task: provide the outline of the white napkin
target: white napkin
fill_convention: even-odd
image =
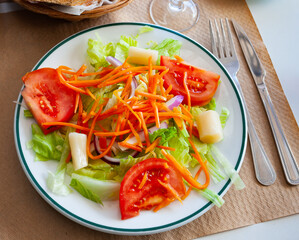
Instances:
[[[72,15],[81,15],[84,11],[91,10],[95,8],[99,7],[106,4],[113,4],[117,2],[119,0],[102,0],[99,2],[95,0],[94,0],[92,4],[88,5],[67,6],[57,5],[50,5],[49,7],[55,10]]]

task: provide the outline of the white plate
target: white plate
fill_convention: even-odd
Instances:
[[[16,146],[21,164],[28,178],[39,194],[52,206],[62,214],[80,224],[104,232],[127,235],[137,235],[150,234],[169,230],[183,225],[199,217],[211,208],[213,204],[207,201],[196,192],[192,192],[182,205],[177,201],[155,213],[151,211],[142,211],[138,217],[122,221],[119,213],[118,201],[104,202],[104,207],[86,199],[75,191],[66,197],[57,196],[49,191],[46,186],[46,179],[48,170],[55,171],[57,162],[53,161],[43,162],[34,162],[34,153],[26,148],[26,144],[31,138],[31,125],[33,120],[24,118],[22,106],[16,105],[14,128]],[[244,156],[247,138],[246,120],[242,103],[235,85],[222,65],[210,52],[198,43],[179,33],[169,29],[151,25],[155,30],[139,36],[140,46],[146,47],[149,40],[160,42],[166,38],[173,38],[182,42],[181,57],[192,64],[221,74],[221,84],[216,94],[217,108],[218,112],[224,106],[230,110],[230,116],[224,131],[225,138],[217,146],[239,172]],[[95,38],[95,33],[98,33],[104,42],[113,41],[118,41],[121,35],[136,35],[139,29],[145,23],[117,23],[100,26],[85,30],[69,37],[58,44],[42,57],[33,70],[44,67],[51,67],[56,68],[60,65],[65,65],[77,69],[86,61],[87,42],[89,38]],[[210,188],[223,196],[230,187],[230,181],[228,179],[217,185],[211,183]],[[23,102],[21,94],[18,102]]]

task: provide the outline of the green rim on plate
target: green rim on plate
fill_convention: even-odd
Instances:
[[[209,202],[193,213],[177,221],[167,224],[155,227],[147,228],[133,229],[110,227],[92,222],[72,213],[59,204],[51,197],[48,194],[39,184],[30,170],[25,159],[21,145],[19,131],[19,120],[21,107],[18,103],[15,110],[14,127],[15,143],[19,158],[23,168],[29,180],[43,198],[62,214],[71,219],[93,229],[105,231],[111,233],[138,233],[138,232],[146,234],[159,230],[163,231],[176,226],[177,225],[179,226],[198,215],[212,205],[212,202]],[[32,71],[38,69],[39,67],[47,58],[51,54],[59,47],[76,37],[90,31],[113,26],[126,25],[135,25],[142,26],[146,25],[172,33],[185,39],[197,46],[212,58],[218,65],[226,75],[230,82],[236,94],[241,112],[243,129],[242,138],[242,142],[238,160],[235,166],[235,170],[239,171],[244,156],[247,139],[247,130],[246,119],[243,105],[237,89],[233,81],[228,73],[221,63],[208,50],[198,43],[190,38],[176,31],[152,24],[144,23],[139,23],[123,22],[121,23],[116,23],[98,26],[87,29],[72,35],[59,43],[46,53],[35,66]],[[230,178],[218,193],[220,195],[226,191],[231,182]],[[22,102],[23,99],[20,93],[18,98],[18,102]]]

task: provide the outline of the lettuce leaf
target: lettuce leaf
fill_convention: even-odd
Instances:
[[[214,145],[210,145],[211,151],[213,155],[215,155],[216,160],[218,161],[223,168],[225,172],[231,180],[232,182],[235,186],[237,190],[240,190],[244,188],[245,186],[244,182],[243,182],[238,173],[233,167],[231,163],[229,161]]]
[[[204,106],[202,106],[208,110],[214,110],[215,112],[216,108],[216,102],[215,98],[212,98],[208,104]]]
[[[194,119],[198,119],[196,118],[203,112],[207,111],[207,109],[203,107],[191,107],[191,113]]]
[[[169,140],[177,135],[177,131],[176,127],[170,127],[166,129],[159,129],[153,132],[154,133],[149,133],[149,138],[152,143],[156,138],[161,138],[159,144],[162,145],[169,141]]]
[[[24,116],[27,118],[33,118],[33,116],[31,112],[30,111],[30,110],[25,109],[24,112]]]
[[[224,128],[228,119],[229,115],[229,110],[226,108],[222,108],[220,116],[219,116],[222,128]]]
[[[111,56],[115,56],[116,46],[115,44],[111,42],[107,44],[104,44],[99,36],[97,34],[97,39],[90,39],[88,40],[88,44],[87,55],[90,63],[95,69],[99,69],[100,67],[104,67],[109,65],[107,61],[106,62],[106,57]]]
[[[182,165],[188,168],[193,159],[189,153],[189,145],[187,141],[186,141],[184,137],[174,137],[168,141],[168,146],[176,149],[174,150],[176,151],[169,151],[170,154]]]
[[[99,180],[86,176],[81,175],[74,173],[71,175],[72,179],[70,185],[72,187],[76,190],[83,196],[90,200],[103,205],[102,200],[114,200],[118,199],[120,186],[120,183],[113,181],[105,181]]]
[[[73,165],[72,164],[68,164],[67,167],[67,173],[68,175],[72,175],[73,173],[78,174],[100,180],[112,180],[119,174],[115,171],[116,170],[109,165],[109,166],[102,165],[104,166],[101,169],[99,165],[97,167],[91,166],[90,165],[87,167],[74,171]]]
[[[47,182],[47,186],[51,192],[56,193],[54,194],[65,196],[71,193],[73,191],[64,183],[65,175],[65,169],[62,170],[55,173],[55,174],[50,171],[48,173]]]
[[[146,159],[156,157],[156,155],[153,151],[146,154],[146,155],[134,158],[135,157],[130,156],[126,159],[120,159],[119,171],[119,175],[122,176],[124,176],[127,171],[133,166],[138,163]]]
[[[33,150],[36,154],[35,160],[41,161],[54,160],[60,160],[60,159],[62,152],[64,141],[64,137],[58,132],[60,131],[55,131],[46,135],[45,136],[41,129],[37,124],[33,124],[31,125],[32,129],[32,140],[27,143],[27,147],[33,149]]]
[[[66,136],[64,141],[63,146],[59,163],[57,167],[56,173],[57,172],[59,172],[66,168],[67,162],[66,164],[66,160],[71,151],[69,143],[69,133],[73,132],[76,130],[73,128],[68,127],[67,129]]]
[[[207,188],[202,190],[200,190],[193,188],[197,191],[205,198],[213,203],[218,207],[221,207],[224,203],[225,202],[222,197],[217,194],[217,193],[212,190]]]
[[[152,27],[148,26],[144,25],[146,26],[142,26],[140,29],[139,27],[138,34],[141,34],[153,31],[155,29]]]
[[[210,150],[210,147],[208,147],[209,149],[207,152],[203,157],[203,159],[207,160],[207,166],[209,173],[210,173],[213,180],[216,184],[220,182],[225,179],[226,176],[221,169],[219,165],[215,160],[212,155]]]
[[[133,46],[133,47],[137,47],[138,43],[136,39],[132,37],[128,37],[123,35],[120,37],[120,41],[116,44],[115,55],[114,57],[119,60],[119,61],[124,62],[128,56],[128,52],[130,47]]]
[[[168,56],[172,58],[173,57],[180,54],[180,51],[182,44],[180,41],[168,38],[164,40],[159,44],[151,47],[152,50],[157,50],[158,52],[158,59],[160,62],[160,57],[163,56]],[[160,64],[160,63],[161,62],[157,63]]]

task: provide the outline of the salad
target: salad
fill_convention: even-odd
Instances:
[[[209,188],[210,181],[218,183],[229,176],[238,189],[242,189],[244,184],[230,163],[213,144],[223,140],[223,129],[230,112],[224,107],[220,113],[215,112],[216,102],[213,96],[221,85],[218,74],[194,66],[185,62],[179,55],[182,43],[173,39],[166,39],[158,44],[150,40],[148,48],[139,48],[138,36],[121,36],[119,42],[103,43],[100,38],[89,39],[87,49],[88,61],[79,69],[72,69],[66,66],[55,68],[42,68],[26,74],[22,79],[25,85],[22,95],[28,108],[24,113],[26,117],[34,117],[37,123],[32,125],[32,139],[27,145],[36,153],[36,160],[42,161],[57,160],[57,172],[49,172],[46,185],[54,194],[67,195],[75,190],[84,197],[99,204],[105,205],[105,201],[118,200],[122,220],[137,216],[141,210],[150,210],[157,211],[176,201],[183,203],[193,189],[219,207],[224,203],[223,199]],[[140,29],[139,34],[154,30],[146,26]]]

